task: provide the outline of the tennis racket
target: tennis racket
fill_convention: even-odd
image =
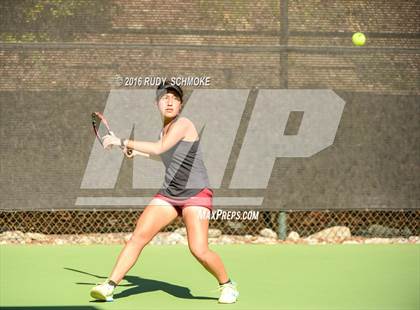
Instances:
[[[95,135],[103,147],[103,142],[102,138],[106,135],[112,135],[113,133],[110,128],[109,124],[105,117],[99,112],[93,112],[91,116],[92,118],[92,124]],[[132,151],[131,149],[127,149],[127,155],[131,155]]]

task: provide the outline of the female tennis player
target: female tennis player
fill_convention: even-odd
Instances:
[[[193,255],[218,281],[221,294],[218,300],[221,303],[235,303],[239,294],[236,284],[230,280],[220,257],[208,247],[208,218],[202,215],[211,212],[213,191],[209,187],[209,182],[207,173],[199,146],[199,136],[194,125],[188,118],[180,116],[183,106],[183,92],[180,86],[166,82],[158,86],[156,93],[156,101],[164,125],[158,142],[135,141],[126,139],[121,139],[112,134],[105,136],[103,141],[104,149],[114,146],[121,146],[127,157],[139,155],[148,156],[160,156],[166,168],[165,177],[162,187],[141,214],[137,222],[136,227],[130,239],[123,248],[109,277],[105,282],[92,288],[91,295],[95,299],[107,301],[113,301],[113,290],[119,283],[137,260],[142,250],[162,228],[169,224],[181,215],[186,227],[189,249]],[[127,149],[132,150],[131,154],[127,155]]]

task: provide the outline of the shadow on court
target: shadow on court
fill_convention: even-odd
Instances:
[[[136,276],[131,276],[127,275],[123,279],[130,283],[127,284],[119,285],[119,287],[129,287],[121,292],[113,295],[114,299],[122,298],[137,294],[156,291],[162,291],[175,297],[185,299],[218,300],[214,297],[200,296],[196,296],[192,295],[189,288],[182,286],[177,285],[162,281],[150,279],[143,278]],[[64,269],[71,271],[88,275],[92,276],[98,279],[106,279],[107,277],[97,275],[83,271],[71,268],[64,267]],[[75,284],[84,285],[94,285],[97,283],[88,283],[78,282]]]

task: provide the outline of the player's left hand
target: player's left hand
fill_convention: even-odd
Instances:
[[[112,148],[113,145],[119,146],[121,143],[121,139],[116,136],[115,135],[113,132],[110,132],[110,134],[103,137],[102,138],[103,142],[103,146],[105,149]]]
[[[125,146],[123,150],[122,150],[126,157],[130,159],[132,159],[135,155],[139,155],[136,153],[140,153],[138,152],[130,149],[130,150],[126,147]]]

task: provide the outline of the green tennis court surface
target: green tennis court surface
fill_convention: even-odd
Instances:
[[[218,292],[215,281],[190,254],[187,246],[148,246],[137,263],[119,287],[112,303],[94,302],[89,295],[90,288],[108,276],[121,246],[0,246],[0,306],[26,308],[31,307],[73,309],[260,309],[395,309],[420,309],[420,245],[327,245],[319,246],[297,245],[228,245],[212,247],[222,256],[233,279],[238,282],[241,296],[235,305],[217,305]]]

